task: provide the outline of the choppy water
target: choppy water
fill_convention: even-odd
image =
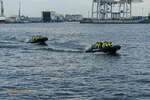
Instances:
[[[57,24],[51,23],[53,24],[8,24],[0,25],[0,100],[150,100],[150,25],[143,24],[131,25],[107,25],[89,24],[67,23],[61,23]],[[104,40],[111,41],[115,44],[118,44],[122,46],[122,48],[116,56],[104,54],[102,53],[98,54],[86,53],[82,52],[89,46],[97,41],[106,41]],[[48,46],[40,46],[24,42],[32,35],[41,35],[49,37],[49,41],[47,42]]]

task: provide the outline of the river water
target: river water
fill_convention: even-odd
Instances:
[[[52,23],[50,24],[6,24],[0,25],[0,100],[150,100],[150,24],[107,24],[90,24],[68,23]],[[97,41],[111,41],[117,45],[121,45],[121,49],[117,55],[110,55],[102,53],[85,53],[84,51],[91,45]],[[47,42],[48,46],[41,46],[39,45],[26,43],[26,40],[33,35],[39,35],[46,36],[50,39]]]

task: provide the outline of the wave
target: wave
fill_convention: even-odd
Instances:
[[[4,48],[15,49],[20,48],[20,45],[12,44],[6,44],[4,45],[0,45],[0,48]]]
[[[45,48],[45,50],[56,52],[61,52],[74,53],[84,53],[86,51],[84,50],[76,50],[64,49],[60,49],[48,47],[49,48]]]

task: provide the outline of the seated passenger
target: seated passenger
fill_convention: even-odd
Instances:
[[[31,40],[35,40],[35,36],[33,36],[32,35]]]
[[[105,48],[106,46],[106,42],[103,42],[102,44],[102,48]]]
[[[32,35],[31,40],[35,41],[42,38],[41,36],[33,36]]]
[[[96,42],[95,47],[96,48],[100,47],[99,46],[99,42]]]
[[[112,46],[112,42],[110,42],[110,46]]]
[[[108,46],[111,47],[112,46],[112,42],[108,42]]]
[[[111,47],[112,46],[112,42],[108,42],[106,41],[104,42],[102,47],[104,48],[107,47]]]
[[[102,46],[102,42],[97,42],[95,45],[96,48],[101,48]]]
[[[100,42],[99,43],[99,48],[102,48],[102,44],[104,43]]]
[[[106,47],[110,47],[109,44],[109,42],[106,42]]]
[[[108,42],[106,41],[104,42],[96,42],[95,47],[96,48],[100,48],[111,47],[112,46],[112,42]]]

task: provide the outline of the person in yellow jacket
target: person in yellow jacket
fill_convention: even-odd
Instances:
[[[108,47],[108,42],[106,41],[105,43],[105,47]]]
[[[112,46],[112,42],[108,42],[106,41],[104,42],[96,42],[95,47],[96,48],[100,48],[111,47]]]
[[[42,38],[41,36],[33,36],[32,35],[31,40],[35,41]]]
[[[111,47],[112,46],[112,42],[108,42],[108,46]]]
[[[105,48],[106,46],[106,42],[103,42],[102,44],[102,48]]]
[[[107,44],[106,47],[110,47],[111,46],[110,42],[105,43]]]
[[[31,40],[35,40],[35,36],[33,36],[32,35]]]
[[[99,42],[96,42],[95,47],[96,48],[100,47],[99,46]]]
[[[102,46],[103,48],[107,47],[111,47],[112,46],[112,42],[109,42],[105,41]]]
[[[102,44],[104,43],[100,42],[99,44],[99,48],[102,48]]]

